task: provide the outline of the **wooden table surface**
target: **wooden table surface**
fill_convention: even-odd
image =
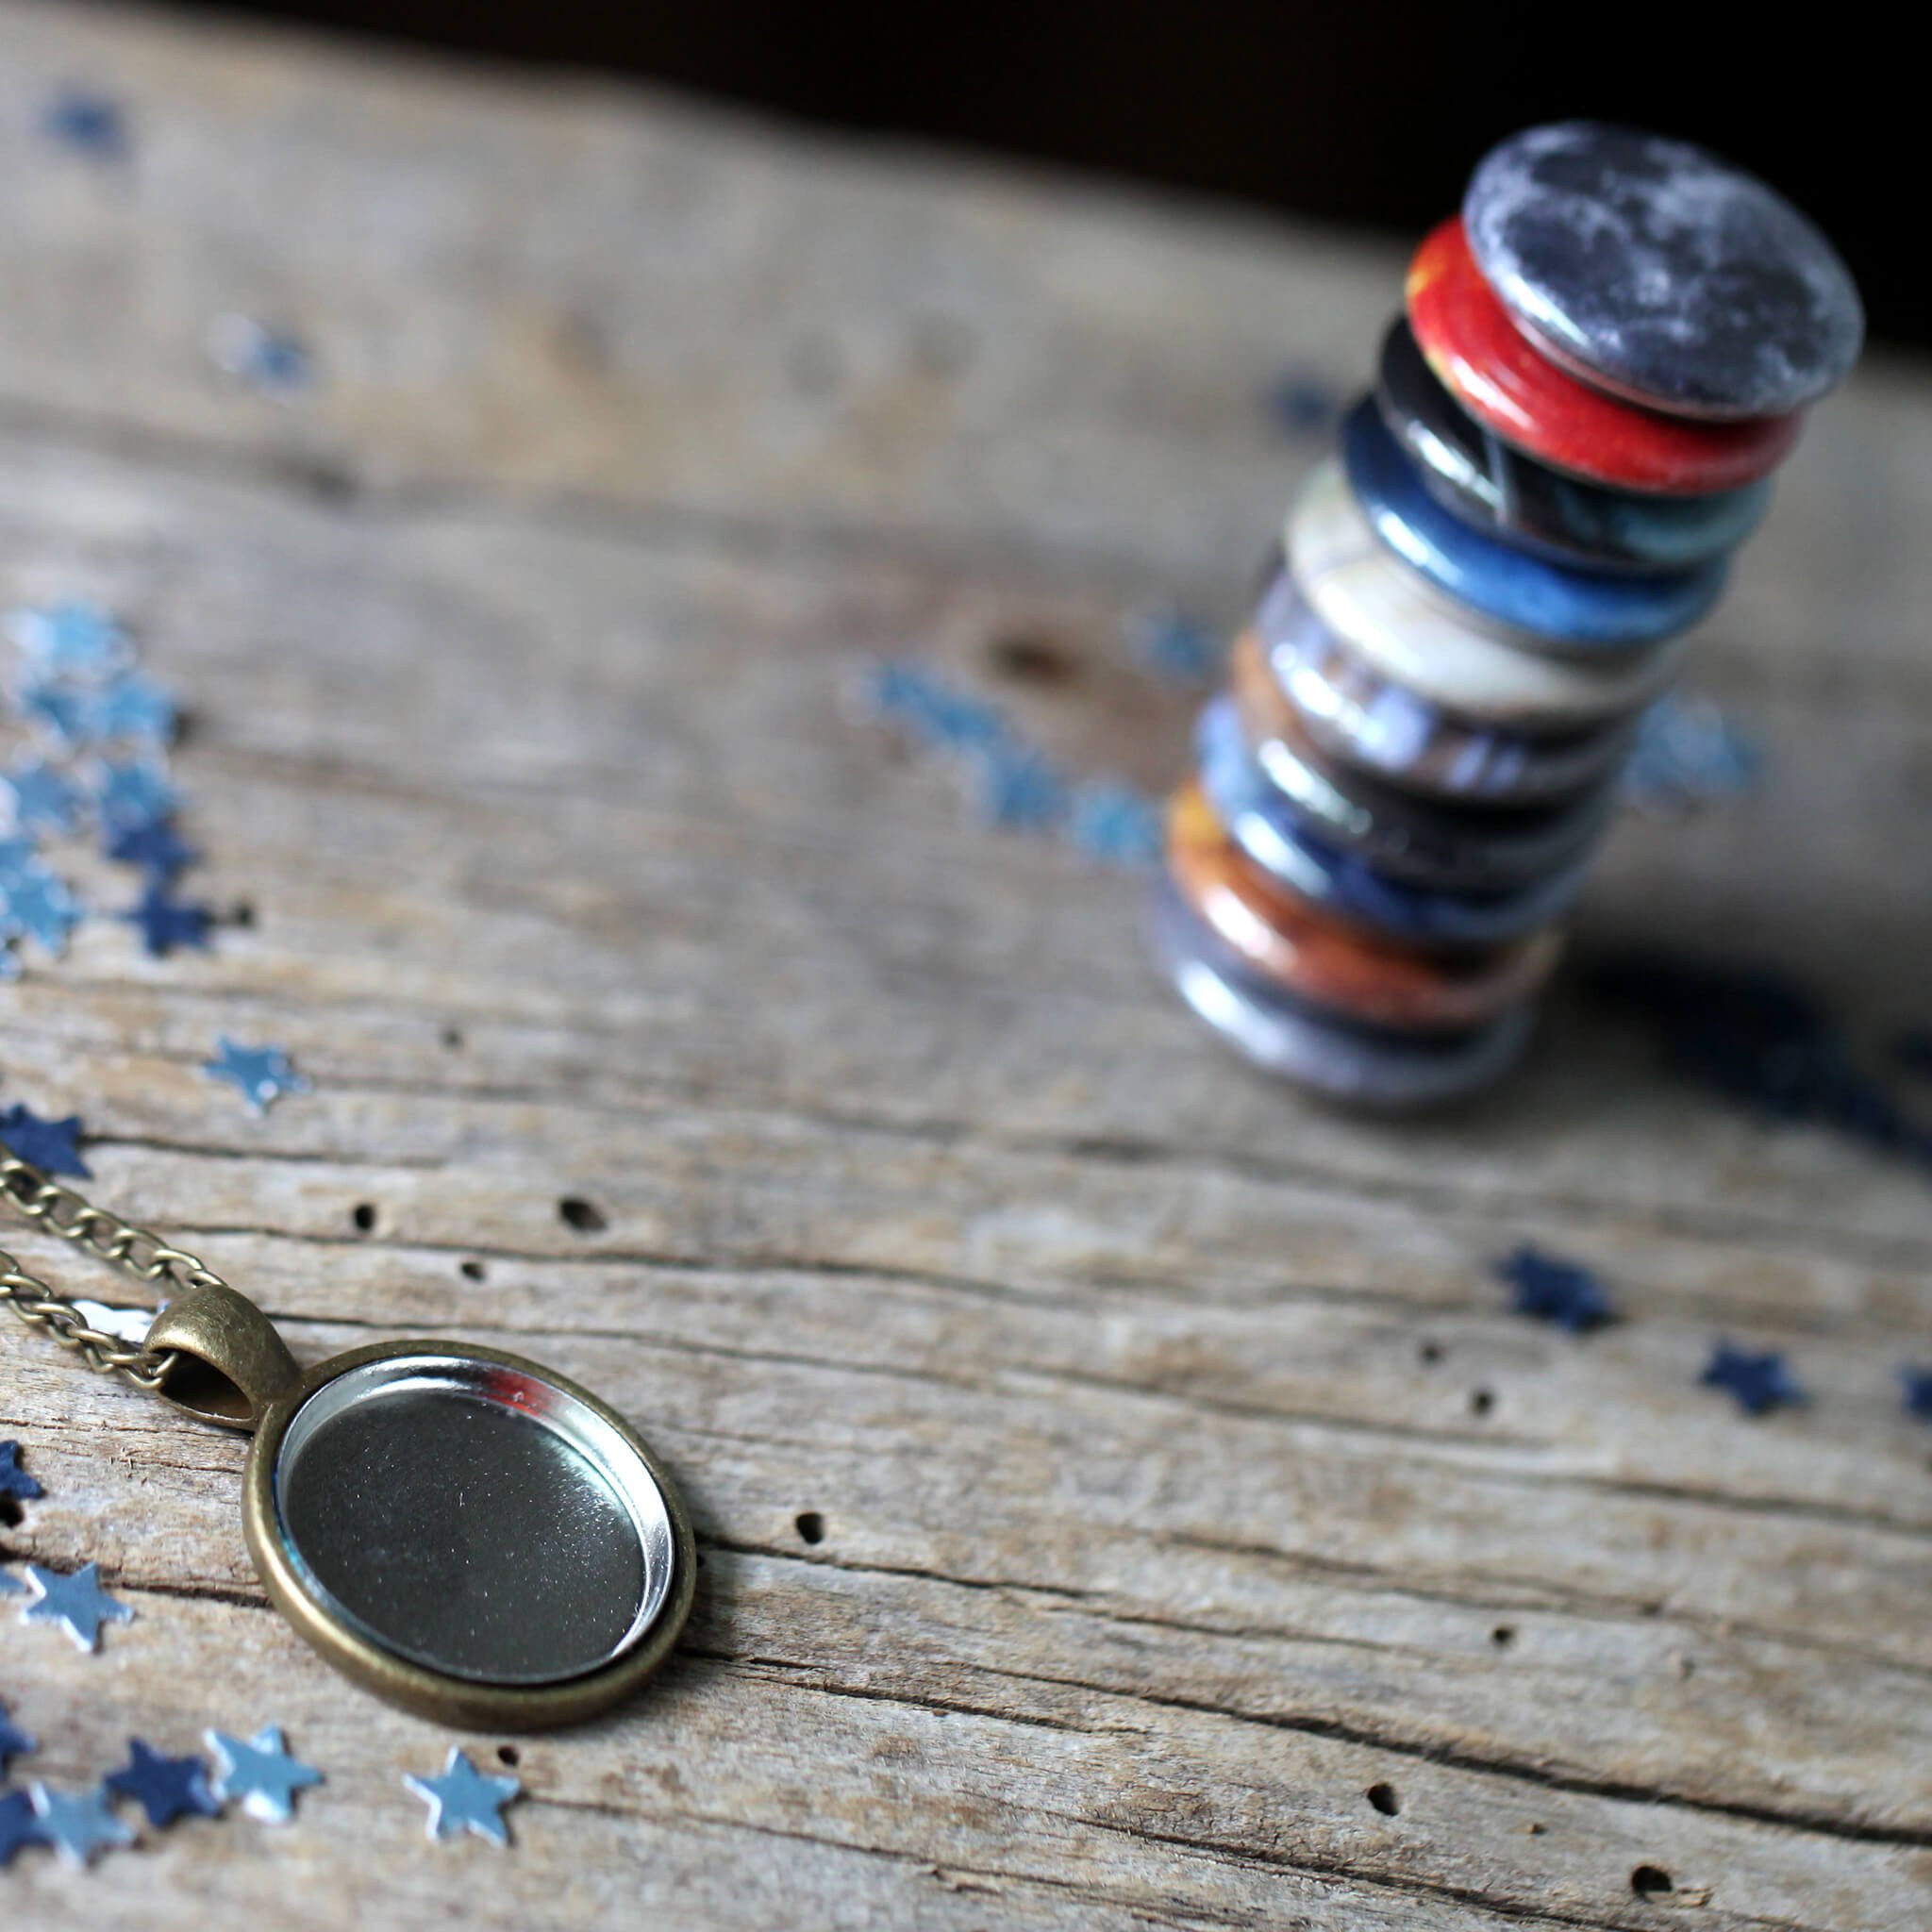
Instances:
[[[1932,1917],[1932,1436],[1898,1412],[1896,1365],[1929,1354],[1925,1176],[1823,1131],[1766,1128],[1663,1075],[1643,1035],[1566,993],[1525,1074],[1482,1111],[1400,1129],[1319,1112],[1219,1053],[1143,962],[1137,879],[973,823],[945,778],[854,716],[852,681],[869,658],[911,654],[998,695],[1070,763],[1159,786],[1180,770],[1191,700],[1138,675],[1121,640],[1129,614],[1170,600],[1234,621],[1288,491],[1321,442],[1286,435],[1259,400],[1285,366],[1356,384],[1399,289],[1400,249],[909,150],[845,144],[646,96],[70,5],[0,6],[0,603],[82,594],[122,609],[192,713],[176,762],[211,901],[254,908],[208,953],[151,961],[110,918],[0,993],[0,1101],[86,1117],[96,1197],[191,1245],[272,1309],[304,1357],[393,1334],[446,1332],[527,1351],[594,1385],[640,1423],[686,1489],[704,1561],[683,1653],[634,1706],[574,1733],[459,1739],[485,1768],[518,1751],[513,1847],[430,1842],[400,1774],[438,1768],[449,1736],[351,1690],[268,1610],[239,1534],[242,1447],[0,1327],[0,1424],[46,1490],[5,1536],[10,1557],[99,1565],[138,1616],[90,1657],[6,1613],[0,1696],[42,1746],[13,1774],[79,1786],[122,1761],[130,1733],[170,1750],[274,1722],[327,1777],[287,1828],[197,1819],[75,1874],[29,1850],[0,1875],[8,1925],[1426,1928],[1923,1928]],[[1925,1018],[1932,773],[1932,384],[1878,358],[1815,422],[1691,673],[1764,734],[1766,782],[1735,808],[1618,831],[1578,944],[1660,943],[1767,959],[1817,984],[1864,1040]],[[1508,1316],[1490,1263],[1525,1239],[1599,1265],[1632,1319],[1586,1343]],[[299,326],[322,378],[286,405],[222,378],[206,343],[225,312]],[[1812,1403],[1756,1423],[1693,1381],[1714,1337],[1789,1350]],[[286,1045],[316,1086],[258,1122],[196,1070],[220,1032]],[[122,97],[134,137],[125,166],[63,153],[35,124],[65,81]],[[108,1274],[10,1228],[2,1239],[78,1293],[118,1294]],[[98,903],[128,889],[73,853],[61,863]]]

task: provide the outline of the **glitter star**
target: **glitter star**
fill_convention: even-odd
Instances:
[[[129,1764],[107,1776],[105,1786],[115,1794],[138,1801],[151,1825],[164,1828],[182,1815],[218,1815],[221,1807],[210,1790],[205,1762],[198,1757],[169,1757],[155,1751],[141,1739],[131,1739]]]
[[[156,764],[142,759],[120,760],[104,760],[99,769],[97,801],[104,820],[110,827],[137,824],[172,815],[179,802],[164,773]]]
[[[99,1586],[97,1566],[91,1561],[71,1574],[62,1574],[30,1562],[25,1567],[25,1577],[34,1597],[23,1607],[22,1622],[62,1624],[77,1646],[85,1652],[97,1649],[102,1624],[131,1622],[134,1612],[107,1594]]]
[[[205,1742],[217,1760],[210,1791],[218,1804],[239,1798],[249,1814],[267,1823],[286,1822],[292,1814],[294,1793],[324,1782],[322,1773],[288,1755],[280,1726],[267,1724],[248,1741],[210,1729],[205,1733]]]
[[[1932,1423],[1932,1369],[1903,1365],[1899,1371],[1903,1392],[1902,1400],[1906,1413]]]
[[[1790,1374],[1780,1353],[1771,1351],[1757,1356],[1720,1341],[1700,1377],[1700,1385],[1726,1390],[1748,1414],[1758,1415],[1779,1406],[1797,1406],[1806,1400],[1805,1392]]]
[[[52,1841],[42,1827],[28,1792],[15,1790],[0,1794],[0,1869],[9,1865],[19,1850],[29,1845],[47,1845]]]
[[[1162,842],[1160,808],[1130,786],[1110,781],[1095,781],[1077,789],[1069,814],[1068,832],[1074,845],[1086,857],[1106,863],[1130,867],[1148,865],[1159,858]]]
[[[466,1829],[503,1846],[508,1844],[508,1832],[499,1813],[522,1794],[521,1782],[513,1777],[479,1774],[460,1748],[451,1747],[442,1774],[429,1779],[406,1774],[403,1782],[428,1805],[427,1834],[431,1840],[442,1840]]]
[[[318,380],[315,359],[301,339],[289,330],[273,327],[248,316],[231,314],[219,317],[208,331],[208,344],[210,357],[226,375],[275,396],[286,396],[308,389]]]
[[[60,747],[70,749],[87,742],[91,735],[92,711],[87,694],[65,685],[36,681],[23,687],[17,696],[17,708],[27,722],[39,727]]]
[[[164,957],[179,947],[208,950],[211,911],[202,903],[170,899],[166,884],[152,879],[137,905],[116,915],[124,922],[135,925],[142,932],[144,947],[151,957]]]
[[[37,1741],[13,1724],[8,1718],[4,1707],[0,1707],[0,1774],[4,1774],[12,1757],[30,1754],[37,1749]]]
[[[125,158],[131,142],[122,104],[112,97],[90,88],[71,84],[57,91],[44,105],[39,122],[43,135],[51,142],[92,161],[112,162]]]
[[[1067,810],[1068,790],[1064,777],[1048,758],[1029,745],[1004,739],[980,748],[976,756],[976,806],[982,820],[991,826],[1014,829],[1041,830],[1059,824]]]
[[[26,935],[54,956],[63,954],[70,932],[83,917],[81,906],[62,880],[38,861],[21,867],[9,876],[0,878],[0,933]]]
[[[8,613],[8,629],[16,644],[40,671],[58,675],[89,679],[108,675],[123,668],[133,657],[133,642],[121,624],[102,608],[76,601],[53,606],[22,608]]]
[[[17,1158],[49,1174],[66,1174],[92,1178],[77,1149],[82,1128],[78,1115],[59,1120],[42,1119],[18,1102],[0,1114],[0,1142]]]
[[[1542,1253],[1526,1243],[1494,1265],[1492,1273],[1514,1288],[1512,1306],[1516,1313],[1554,1324],[1579,1335],[1619,1319],[1617,1309],[1594,1274],[1579,1264]]]
[[[105,855],[114,861],[139,866],[152,881],[169,884],[184,870],[197,862],[201,855],[180,839],[165,817],[154,817],[110,828]]]
[[[0,1498],[29,1500],[40,1498],[44,1492],[37,1480],[19,1467],[19,1444],[17,1441],[0,1441]]]
[[[157,682],[137,674],[120,676],[95,695],[87,708],[88,735],[98,741],[124,739],[143,741],[155,745],[164,745],[174,738],[177,721],[176,706],[171,694]]]
[[[1193,689],[1212,683],[1222,668],[1224,653],[1217,634],[1187,614],[1168,608],[1132,614],[1126,625],[1130,646],[1144,668],[1159,681],[1183,689]]]
[[[113,1813],[107,1791],[100,1785],[80,1793],[59,1792],[38,1782],[28,1787],[35,1813],[45,1841],[51,1843],[65,1862],[75,1868],[85,1867],[100,1850],[134,1843],[134,1833],[126,1824]]]
[[[11,825],[19,831],[43,829],[69,834],[77,828],[86,795],[74,781],[41,759],[0,776],[0,800],[7,804]]]
[[[290,1057],[281,1049],[274,1046],[243,1047],[225,1036],[219,1037],[217,1058],[204,1063],[202,1070],[211,1077],[232,1083],[256,1114],[263,1114],[271,1104],[284,1092],[306,1093],[312,1090],[310,1081],[294,1071]]]

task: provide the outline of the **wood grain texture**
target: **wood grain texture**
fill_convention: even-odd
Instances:
[[[850,702],[870,656],[916,653],[987,686],[1078,766],[1164,784],[1183,763],[1189,704],[1135,675],[1120,640],[1127,612],[1177,598],[1233,622],[1310,442],[1284,439],[1259,400],[1287,362],[1361,380],[1400,256],[1351,241],[881,148],[858,150],[585,84],[529,85],[133,13],[6,4],[0,31],[0,598],[96,594],[127,613],[193,714],[179,765],[213,903],[253,907],[207,957],[147,961],[109,919],[0,996],[0,1096],[88,1118],[98,1197],[189,1243],[273,1310],[305,1357],[385,1335],[444,1331],[524,1349],[592,1384],[638,1420],[687,1488],[706,1564],[686,1650],[639,1704],[584,1731],[521,1740],[514,1850],[429,1844],[400,1774],[438,1764],[445,1735],[374,1706],[304,1652],[266,1607],[239,1536],[240,1446],[90,1376],[25,1331],[0,1333],[0,1420],[45,1487],[5,1547],[62,1565],[92,1557],[139,1614],[92,1657],[6,1617],[0,1687],[57,1784],[97,1777],[135,1732],[168,1749],[273,1721],[329,1776],[288,1829],[198,1820],[75,1875],[29,1852],[0,1876],[8,1924],[403,1925],[1553,1927],[1905,1932],[1932,1921],[1932,1440],[1896,1412],[1894,1365],[1924,1352],[1932,1243],[1922,1174],[1813,1131],[1764,1129],[1666,1081],[1639,1034],[1562,994],[1529,1070],[1489,1108],[1456,1122],[1389,1129],[1314,1110],[1219,1057],[1142,962],[1134,881],[970,824],[941,774],[901,758]],[[1620,830],[1592,895],[1579,950],[1650,941],[1757,954],[1816,981],[1868,1041],[1924,1017],[1932,769],[1932,386],[1877,366],[1817,416],[1735,591],[1696,647],[1692,682],[1749,709],[1770,741],[1770,782],[1734,810]],[[1489,1263],[1525,1238],[1601,1264],[1634,1319],[1582,1345],[1507,1317]],[[206,331],[226,310],[299,325],[325,371],[313,395],[281,408],[212,374]],[[1715,1334],[1791,1349],[1814,1403],[1755,1425],[1690,1384]],[[258,1123],[196,1071],[219,1030],[286,1044],[317,1087]],[[129,101],[135,159],[103,171],[36,137],[39,104],[74,77]],[[76,1291],[113,1296],[110,1278],[10,1227],[3,1239]],[[996,644],[1044,640],[1065,676],[1002,681]],[[127,888],[83,856],[76,881],[109,907]]]

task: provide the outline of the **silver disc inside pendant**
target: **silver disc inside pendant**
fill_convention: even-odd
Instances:
[[[289,1423],[274,1459],[273,1493],[277,1533],[307,1590],[354,1630],[397,1657],[477,1684],[538,1687],[596,1671],[634,1647],[661,1612],[672,1584],[674,1540],[664,1496],[650,1467],[620,1431],[583,1401],[535,1373],[458,1354],[408,1353],[350,1367],[311,1393]]]

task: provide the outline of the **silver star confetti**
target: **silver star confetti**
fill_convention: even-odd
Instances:
[[[37,1782],[28,1787],[34,1811],[42,1830],[65,1862],[75,1868],[85,1867],[101,1849],[132,1844],[136,1836],[130,1827],[111,1811],[108,1794],[100,1785],[79,1793],[61,1792]]]
[[[203,1071],[212,1078],[232,1083],[257,1115],[263,1114],[271,1104],[284,1092],[301,1094],[312,1091],[310,1082],[295,1071],[285,1051],[273,1046],[244,1047],[225,1036],[218,1039],[217,1057],[204,1064]]]
[[[211,1729],[204,1734],[206,1745],[215,1757],[215,1774],[209,1785],[218,1803],[239,1798],[247,1813],[266,1823],[281,1823],[291,1818],[295,1792],[324,1782],[322,1773],[288,1755],[280,1726],[267,1724],[247,1741]]]
[[[102,1624],[131,1622],[135,1612],[112,1598],[99,1586],[97,1566],[91,1561],[68,1574],[33,1563],[26,1564],[25,1575],[32,1598],[22,1609],[22,1622],[61,1624],[80,1649],[91,1652],[97,1649]]]
[[[499,1813],[521,1795],[522,1788],[517,1778],[479,1774],[462,1750],[451,1747],[442,1774],[429,1779],[406,1774],[403,1782],[428,1805],[427,1835],[434,1841],[467,1830],[503,1846],[508,1843],[508,1832]]]

